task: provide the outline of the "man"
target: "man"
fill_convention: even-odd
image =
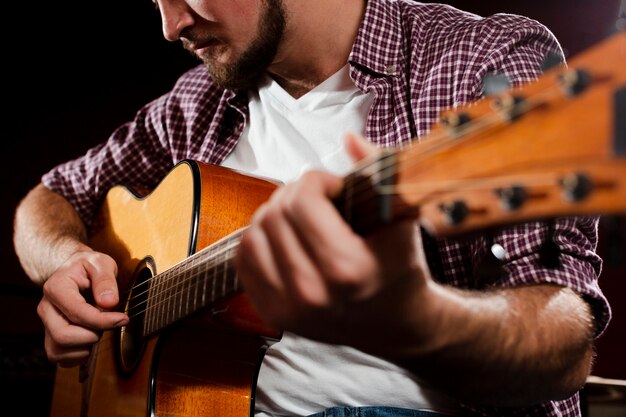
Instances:
[[[25,270],[34,281],[44,284],[44,295],[38,310],[46,329],[46,348],[49,358],[69,367],[84,362],[101,331],[125,325],[129,318],[113,310],[119,301],[114,260],[89,248],[86,233],[101,196],[115,183],[153,187],[182,159],[200,160],[286,182],[256,213],[241,242],[236,268],[250,299],[266,322],[285,331],[281,341],[269,349],[260,371],[255,410],[257,415],[314,415],[352,415],[344,407],[365,407],[369,415],[411,415],[407,409],[450,414],[578,415],[577,393],[589,372],[594,338],[608,322],[609,309],[596,283],[601,261],[594,253],[597,222],[589,218],[560,219],[550,226],[538,223],[515,226],[487,238],[437,241],[421,235],[413,220],[397,222],[362,238],[337,214],[332,202],[351,163],[377,151],[353,135],[342,141],[345,132],[356,132],[378,147],[400,147],[427,134],[441,110],[481,98],[481,79],[489,72],[505,73],[516,85],[536,78],[545,55],[561,51],[551,34],[537,22],[506,14],[483,19],[443,5],[426,5],[407,0],[157,0],[166,39],[179,41],[205,64],[182,76],[172,91],[141,109],[133,121],[119,128],[106,143],[46,174],[17,208],[14,245]],[[480,267],[493,241],[506,249],[502,276],[488,280]],[[542,243],[551,239],[559,245],[559,268],[544,267],[538,255]],[[86,303],[83,292],[92,292],[96,306]]]

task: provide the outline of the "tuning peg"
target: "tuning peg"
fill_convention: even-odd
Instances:
[[[507,91],[511,88],[511,81],[507,76],[503,74],[499,74],[492,72],[485,75],[482,80],[482,87],[483,95],[488,97],[491,96],[495,96]]]
[[[450,203],[444,203],[439,205],[439,209],[444,213],[446,219],[449,224],[456,225],[462,222],[466,218],[469,213],[469,209],[467,205],[462,201],[457,200]]]
[[[461,112],[459,113],[451,113],[445,114],[440,117],[440,124],[446,127],[455,129],[460,127],[470,122],[471,118],[468,113]]]
[[[562,55],[554,53],[549,53],[544,59],[544,60],[542,64],[542,69],[544,72],[555,67],[564,63],[564,60]]]
[[[573,173],[560,179],[559,183],[563,190],[566,199],[571,202],[577,202],[585,198],[593,189],[593,182],[587,175],[580,173]]]
[[[579,94],[587,88],[591,84],[592,80],[591,74],[583,69],[577,69],[571,70],[565,72],[559,76],[559,80],[562,87],[565,91],[567,95],[571,96],[575,96]]]
[[[511,211],[520,208],[528,197],[526,190],[521,186],[510,186],[512,187],[500,188],[496,189],[495,191],[500,200],[503,207],[507,210]]]
[[[512,121],[518,118],[524,113],[525,109],[525,97],[518,95],[503,94],[494,99],[492,105],[494,109],[498,111],[503,115],[506,120]]]

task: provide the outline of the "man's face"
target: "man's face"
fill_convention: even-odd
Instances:
[[[214,80],[223,87],[234,89],[244,89],[252,87],[275,57],[285,26],[285,12],[282,0],[186,0],[159,0],[159,8],[162,14],[164,35],[170,40],[181,39],[184,47],[204,62]]]

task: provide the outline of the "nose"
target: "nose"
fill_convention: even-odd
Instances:
[[[194,24],[194,19],[191,8],[187,5],[186,1],[174,0],[163,0],[159,2],[159,9],[162,21],[162,29],[164,37],[169,41],[175,41],[179,39],[182,31],[186,28]]]

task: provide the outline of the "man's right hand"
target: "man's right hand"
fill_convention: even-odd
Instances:
[[[43,297],[38,306],[37,311],[45,326],[45,348],[49,359],[65,367],[75,366],[85,361],[91,352],[91,348],[100,338],[103,331],[126,325],[129,319],[125,313],[110,311],[119,304],[119,294],[116,280],[117,268],[115,261],[106,254],[92,251],[80,251],[75,253],[56,271],[47,279],[43,287]],[[87,300],[93,297],[94,303],[90,304]]]

